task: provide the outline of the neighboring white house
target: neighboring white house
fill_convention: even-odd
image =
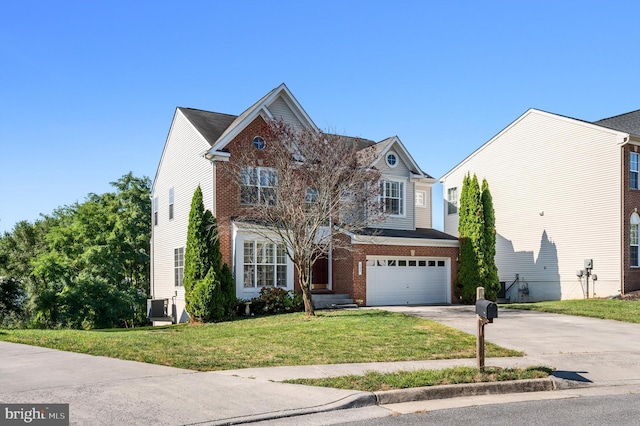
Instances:
[[[592,273],[597,275],[597,281],[589,280],[589,297],[603,297],[640,289],[640,273],[638,258],[638,209],[640,205],[637,152],[640,141],[640,110],[592,123],[534,109],[530,109],[442,177],[444,204],[444,232],[457,236],[458,218],[457,210],[464,174],[475,173],[480,181],[487,179],[494,202],[497,236],[496,259],[500,280],[512,286],[505,296],[512,301],[532,301],[582,298],[587,296],[587,281],[585,277],[579,278],[577,271],[585,268],[585,259],[593,259]]]

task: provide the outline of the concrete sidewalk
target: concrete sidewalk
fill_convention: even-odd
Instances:
[[[70,403],[71,424],[90,425],[112,424],[139,425],[233,424],[380,404],[379,396],[369,393],[277,383],[282,380],[293,378],[314,378],[362,373],[372,370],[386,372],[421,368],[436,369],[462,365],[475,366],[475,359],[326,365],[262,368],[202,373],[162,366],[73,353],[23,345],[0,342],[0,403]],[[558,368],[557,377],[571,379],[570,383],[587,384],[591,386],[640,385],[640,325],[550,314],[502,309],[497,320],[485,328],[487,340],[509,348],[526,351],[527,356],[522,358],[489,358],[485,365],[505,367],[541,365]],[[440,306],[436,307],[392,307],[387,309],[431,319],[473,334],[476,326],[473,306]],[[388,412],[380,409],[379,416]]]

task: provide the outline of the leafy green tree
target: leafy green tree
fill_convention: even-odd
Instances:
[[[461,299],[463,303],[472,303],[475,299],[475,289],[483,284],[482,279],[484,275],[483,267],[484,257],[483,253],[484,241],[484,220],[482,208],[480,189],[478,183],[477,177],[467,174],[464,179],[461,193],[459,213],[459,225],[458,229],[460,244],[460,261],[458,273],[458,277]]]
[[[11,326],[18,325],[21,321],[24,308],[24,292],[22,284],[18,279],[10,277],[4,277],[0,276],[0,326],[13,325]]]
[[[117,191],[99,195],[90,193],[84,202],[62,207],[32,225],[27,222],[19,222],[12,232],[4,235],[0,240],[0,275],[21,279],[26,293],[26,313],[33,326],[109,327],[145,322],[144,300],[148,291],[149,275],[150,204],[148,198],[151,183],[148,178],[136,178],[130,173],[112,184]]]
[[[186,309],[192,319],[198,321],[219,321],[229,314],[232,306],[235,302],[235,294],[231,295],[229,286],[233,286],[233,279],[227,264],[223,266],[216,219],[209,210],[205,210],[201,188],[198,185],[193,197],[190,211],[185,252],[183,285],[184,283]]]
[[[497,267],[495,262],[496,246],[495,211],[494,212],[493,201],[488,182],[483,178],[481,193],[481,197],[484,219],[484,271],[485,275],[483,279],[485,291],[485,297],[495,300],[500,287]]]

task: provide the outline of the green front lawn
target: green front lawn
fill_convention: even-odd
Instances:
[[[489,382],[544,378],[551,374],[552,369],[545,367],[511,368],[487,368],[482,372],[472,367],[454,367],[449,369],[433,370],[422,369],[411,371],[402,371],[391,373],[367,372],[364,376],[356,375],[333,377],[317,379],[303,379],[285,380],[284,383],[289,383],[372,392],[428,386],[454,384]]]
[[[350,311],[320,311],[315,318],[306,319],[303,313],[288,314],[244,319],[228,322],[208,324],[83,331],[79,330],[0,330],[0,340],[71,351],[203,371],[275,366],[463,358],[475,358],[475,337],[435,322],[401,314],[375,310],[363,309]],[[521,352],[505,349],[487,342],[486,357],[522,356]]]
[[[586,300],[571,300],[540,302],[534,303],[500,305],[505,308],[531,310],[545,312],[614,320],[633,323],[640,323],[640,302],[631,300],[609,299],[590,299]]]

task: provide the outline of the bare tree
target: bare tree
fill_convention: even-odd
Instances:
[[[281,121],[272,120],[267,123],[262,133],[264,144],[257,149],[243,150],[228,166],[240,188],[242,203],[250,206],[244,215],[235,220],[251,223],[254,232],[272,243],[288,247],[287,255],[293,263],[303,295],[306,316],[314,315],[311,291],[311,273],[314,263],[333,249],[353,250],[348,238],[333,238],[338,233],[342,234],[355,232],[381,220],[384,214],[380,204],[380,173],[372,166],[378,155],[373,142],[326,133],[313,129],[295,128]]]

